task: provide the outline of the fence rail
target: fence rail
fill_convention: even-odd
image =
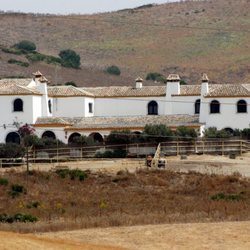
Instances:
[[[127,157],[144,157],[147,155],[154,155],[157,149],[158,143],[138,143],[134,144],[105,145],[78,147],[60,147],[36,149],[30,149],[23,158],[0,158],[0,167],[19,166],[31,162],[35,163],[40,162],[47,162],[74,161],[97,157],[101,158],[105,157],[104,152],[125,152]],[[178,140],[172,141],[161,142],[161,154],[166,156],[198,154],[216,154],[220,155],[235,154],[241,155],[243,153],[250,151],[250,142],[243,140],[231,140],[211,139],[207,140],[198,139],[194,140],[189,140],[183,141]],[[119,158],[119,154],[113,156]]]

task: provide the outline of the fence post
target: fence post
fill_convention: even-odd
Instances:
[[[176,154],[178,157],[179,153],[179,141],[177,136],[176,150]]]
[[[222,140],[222,155],[224,155],[224,140]]]
[[[240,155],[242,155],[242,140],[240,140]]]
[[[202,140],[202,144],[203,156],[205,153],[205,140]]]
[[[83,147],[81,147],[81,161],[83,158]]]
[[[138,150],[139,152],[139,147],[137,143],[137,151],[136,149],[137,153],[137,159],[139,157],[139,153]]]

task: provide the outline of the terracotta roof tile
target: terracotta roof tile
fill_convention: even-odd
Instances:
[[[39,118],[36,123],[37,126],[45,124],[55,123],[70,124],[70,129],[88,129],[93,128],[91,129],[119,128],[123,129],[124,128],[143,128],[147,124],[164,124],[169,127],[184,126],[200,126],[199,119],[199,115],[163,115],[159,116],[139,116],[117,117],[88,117],[84,118],[80,117],[74,118]]]
[[[51,97],[69,97],[76,96],[74,97],[80,96],[84,96],[91,97],[95,96],[92,93],[88,92],[83,89],[77,88],[73,86],[50,86],[52,87],[48,87],[48,95]]]

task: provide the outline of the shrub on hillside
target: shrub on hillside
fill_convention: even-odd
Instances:
[[[65,67],[69,67],[78,69],[80,66],[80,55],[77,54],[74,50],[68,49],[66,50],[64,50],[60,51],[59,55],[62,60],[62,65]]]
[[[10,223],[19,222],[26,223],[30,222],[33,223],[38,221],[38,218],[29,214],[24,214],[18,213],[16,214],[11,216],[11,215],[4,214],[0,214],[0,223]]]
[[[36,50],[36,46],[35,43],[32,42],[27,40],[23,40],[18,43],[14,45],[14,47],[20,50],[23,50],[29,52],[34,51]]]
[[[68,86],[72,86],[77,87],[76,83],[72,81],[68,81],[70,82],[67,82],[63,85]]]
[[[106,72],[113,75],[120,75],[121,73],[121,72],[118,66],[113,65],[108,67],[107,66]]]
[[[152,73],[148,73],[146,77],[146,80],[149,80],[161,82],[166,82],[166,78],[161,74],[157,72],[150,72]]]
[[[0,185],[5,186],[9,185],[8,184],[8,179],[4,178],[0,178]]]
[[[15,48],[2,48],[2,51],[6,53],[18,55],[20,55],[24,53],[20,50]]]
[[[12,197],[13,198],[17,197],[18,196],[23,193],[24,194],[28,193],[27,192],[25,188],[24,187],[24,186],[17,184],[13,184],[11,187],[11,189],[9,193]]]
[[[14,64],[24,67],[28,67],[29,65],[29,63],[20,61],[15,59],[9,59],[8,62],[10,64]]]

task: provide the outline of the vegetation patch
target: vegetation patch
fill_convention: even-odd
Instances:
[[[9,182],[8,183],[8,179],[4,178],[0,178],[0,185],[5,186],[7,186]]]
[[[24,67],[29,67],[29,63],[14,59],[9,59],[8,62],[10,64],[14,64]]]
[[[113,65],[108,67],[107,66],[106,71],[107,73],[113,75],[117,75],[118,77],[121,73],[121,71],[118,66]]]
[[[65,177],[69,176],[71,180],[74,180],[78,178],[80,181],[84,181],[88,176],[86,172],[78,169],[75,169],[71,170],[66,168],[64,169],[58,169],[55,171],[57,175],[61,177],[62,178],[67,178]]]
[[[209,198],[211,198],[211,200],[217,201],[221,200],[232,201],[239,201],[243,199],[242,195],[236,194],[230,194],[218,193],[214,195],[213,195]]]
[[[12,223],[16,222],[27,223],[33,223],[38,221],[38,218],[29,214],[26,214],[18,213],[14,215],[8,215],[4,213],[5,214],[0,214],[0,223]]]
[[[26,188],[24,186],[17,184],[13,184],[11,187],[11,189],[9,193],[12,197],[13,198],[14,198],[20,195],[21,194],[26,194],[27,192]]]

